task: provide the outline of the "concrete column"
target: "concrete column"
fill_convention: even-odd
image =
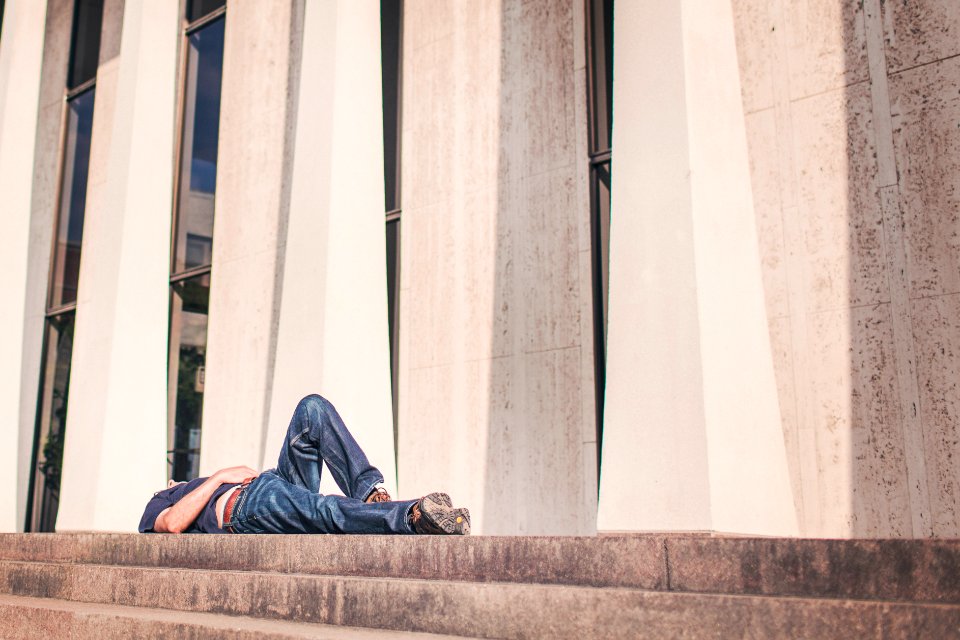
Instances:
[[[330,2],[316,0],[306,3],[291,198],[282,274],[282,293],[267,437],[262,466],[273,467],[296,401],[310,393],[320,393],[332,401],[370,459],[383,472],[389,490],[395,494],[396,480],[392,419],[386,291],[379,7],[376,3]],[[339,492],[328,473],[322,477],[322,492]]]
[[[680,2],[617,3],[615,10],[614,163],[611,231],[607,385],[598,526],[600,530],[696,530],[789,535],[797,532],[766,321],[731,9],[728,0],[684,0]]]
[[[303,4],[295,0],[229,3],[226,20],[214,232],[200,466],[203,476],[223,467],[244,464],[258,468],[262,461],[270,409],[283,277],[282,268],[290,199],[291,172],[296,114]]]
[[[58,529],[134,530],[145,502],[165,481],[167,336],[169,247],[175,122],[175,95],[179,16],[176,4],[129,0],[106,3],[99,69],[77,313]],[[122,18],[122,41],[111,42],[107,34],[120,34]]]
[[[596,429],[590,368],[592,364],[592,334],[585,316],[590,305],[589,214],[578,180],[586,163],[585,114],[574,105],[583,97],[582,71],[582,3],[565,0],[439,3],[410,0],[404,5],[403,190],[400,314],[399,470],[401,491],[408,496],[441,489],[471,509],[474,532],[488,534],[588,534],[594,532],[596,488]]]
[[[31,226],[34,149],[37,130],[41,68],[44,43],[46,4],[29,0],[11,0],[6,4],[0,41],[0,220],[0,237],[4,238],[4,249],[0,254],[0,296],[4,301],[4,311],[0,316],[0,488],[0,531],[22,530],[26,490],[29,479],[29,463],[32,429],[21,421],[24,399],[36,398],[36,375],[31,379],[23,376],[28,361],[40,359],[39,337],[43,308],[37,321],[37,309],[27,306],[27,300],[36,301],[28,290],[28,273]],[[33,338],[28,349],[25,338],[29,332]]]

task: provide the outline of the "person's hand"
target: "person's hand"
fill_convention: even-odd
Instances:
[[[249,478],[253,478],[259,475],[259,472],[247,466],[237,466],[223,469],[222,469],[215,474],[222,484],[234,484],[243,482]]]

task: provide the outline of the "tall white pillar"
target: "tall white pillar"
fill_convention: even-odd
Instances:
[[[153,492],[164,487],[166,472],[167,351],[172,170],[175,124],[176,59],[180,25],[177,3],[125,0],[120,57],[101,63],[97,83],[93,145],[108,145],[92,152],[83,244],[60,503],[57,530],[136,530],[143,506]]]
[[[34,340],[26,341],[28,323],[41,324],[43,309],[28,307],[28,256],[31,243],[31,218],[35,139],[37,135],[38,110],[47,3],[33,0],[9,0],[6,4],[0,40],[0,237],[5,241],[0,255],[0,297],[4,302],[4,309],[0,316],[0,488],[0,531],[22,530],[32,435],[32,422],[21,421],[21,413],[35,410],[37,380],[24,375],[24,369],[35,371],[36,367],[23,367],[27,359],[40,359],[39,333],[35,325]]]
[[[200,472],[203,476],[224,467],[242,464],[260,468],[271,407],[273,374],[278,336],[288,212],[290,208],[290,178],[295,131],[298,66],[302,34],[302,2],[294,0],[228,3],[225,29],[214,230],[202,426]]]
[[[613,177],[611,228],[607,380],[598,525],[599,530],[691,530],[790,535],[797,532],[766,321],[730,0],[682,0],[678,2],[622,2],[615,5]]]
[[[395,494],[396,486],[391,394],[386,279],[379,7],[376,3],[322,2],[315,0],[306,3],[293,177],[280,310],[269,424],[262,465],[273,466],[291,414],[299,398],[317,392],[332,401],[373,464],[383,472],[388,489]],[[327,474],[323,479],[323,493],[337,490]]]

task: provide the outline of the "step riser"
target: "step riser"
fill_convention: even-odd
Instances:
[[[890,603],[665,593],[631,590],[508,584],[450,583],[380,579],[67,565],[53,565],[1,562],[0,585],[9,594],[121,605],[218,613],[331,624],[516,639],[551,637],[555,639],[594,637],[600,629],[604,638],[835,637],[839,629],[845,638],[916,637],[960,637],[960,607]]]
[[[676,538],[668,541],[666,548],[670,590],[699,592],[890,600],[960,604],[960,545],[957,540],[883,540],[877,541],[821,540]]]
[[[0,559],[103,564],[308,573],[313,574],[495,582],[501,581],[710,593],[893,600],[938,603],[960,603],[960,541],[922,540],[851,541],[649,536],[582,538],[512,538],[490,537],[456,538],[396,536],[181,536],[113,534],[40,535],[0,534]]]
[[[484,537],[460,538],[423,536],[178,535],[71,534],[65,535],[25,534],[0,535],[0,560],[59,562],[130,566],[159,566],[217,570],[294,572],[312,574],[494,582],[498,581],[662,589],[666,587],[663,540],[652,538],[490,538]]]

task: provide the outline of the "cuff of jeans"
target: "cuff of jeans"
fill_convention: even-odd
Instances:
[[[384,480],[383,476],[380,474],[376,475],[371,483],[365,485],[361,485],[362,489],[358,494],[360,500],[365,501],[375,489],[377,485],[383,484]]]

